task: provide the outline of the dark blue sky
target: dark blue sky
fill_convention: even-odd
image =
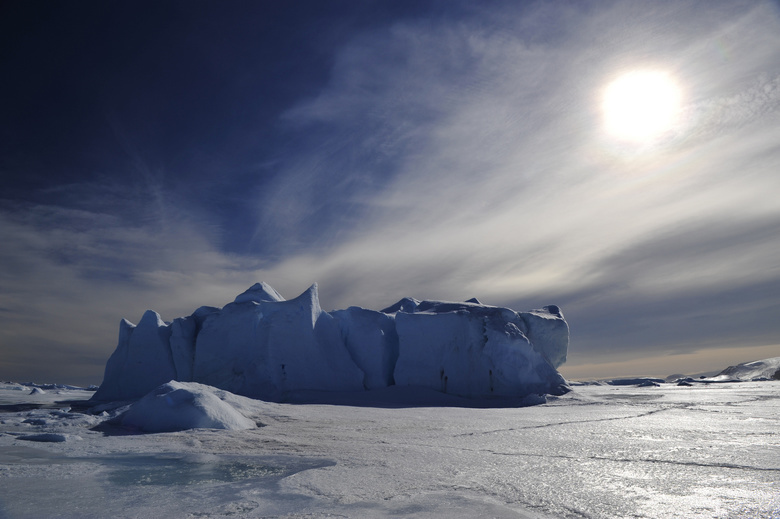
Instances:
[[[265,281],[290,298],[317,280],[325,310],[357,305],[380,309],[403,297],[480,300],[521,310],[553,303],[561,306],[573,330],[569,363],[561,371],[570,377],[665,374],[780,355],[780,159],[780,11],[776,2],[489,2],[352,0],[265,2],[4,2],[0,8],[0,241],[0,379],[99,383],[104,363],[114,346],[120,317],[135,321],[150,307],[169,320],[203,305],[222,306],[255,281]],[[650,70],[673,78],[681,97],[674,121],[660,133],[638,142],[606,130],[603,100],[608,84],[628,73]]]
[[[286,132],[280,116],[300,99],[315,96],[327,82],[337,49],[359,31],[369,31],[414,16],[438,12],[429,2],[382,1],[206,2],[15,2],[5,3],[2,34],[3,98],[14,101],[4,104],[0,154],[4,179],[2,198],[57,204],[57,195],[48,191],[52,186],[107,181],[131,189],[146,181],[176,194],[231,232],[222,234],[222,248],[238,252],[266,252],[261,241],[247,246],[254,228],[244,223],[254,199],[246,197],[276,173],[262,164],[282,160],[283,152],[308,136]]]

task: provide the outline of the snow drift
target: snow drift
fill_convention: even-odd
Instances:
[[[266,283],[256,283],[224,308],[202,307],[189,316],[165,323],[156,312],[148,310],[137,325],[121,320],[117,348],[107,362],[103,383],[93,397],[94,401],[137,400],[168,381],[197,382],[253,398],[280,401],[295,391],[364,391],[396,385],[425,387],[453,395],[475,398],[498,397],[521,397],[532,394],[562,394],[569,389],[556,368],[565,362],[569,340],[569,327],[557,305],[525,312],[480,304],[476,299],[460,303],[404,299],[380,312],[356,307],[325,313],[320,307],[316,283],[295,299],[287,301]]]
[[[218,390],[209,386],[195,383],[185,383],[172,381],[160,386],[145,396],[116,418],[115,423],[124,427],[146,432],[169,432],[197,428],[240,430],[255,428],[257,424],[237,410],[229,401],[241,398],[227,392]]]

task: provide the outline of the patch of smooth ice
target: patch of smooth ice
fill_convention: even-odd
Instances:
[[[38,442],[55,443],[65,442],[69,440],[69,436],[65,434],[55,433],[39,433],[41,434],[22,435],[17,438],[21,440]]]
[[[104,458],[103,463],[111,469],[108,474],[108,482],[121,486],[150,485],[161,486],[174,485],[181,486],[240,481],[245,479],[268,478],[277,478],[285,474],[285,467],[266,463],[256,462],[250,458],[243,460],[213,456],[171,453],[154,455],[126,455]]]

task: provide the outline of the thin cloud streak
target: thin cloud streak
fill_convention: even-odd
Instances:
[[[0,343],[3,353],[0,370],[5,376],[20,380],[53,381],[86,384],[99,382],[105,360],[115,346],[118,323],[124,317],[136,322],[147,308],[154,308],[168,319],[193,312],[193,304],[223,306],[252,283],[251,263],[224,255],[211,247],[198,227],[185,222],[170,222],[164,229],[157,221],[134,225],[107,214],[53,206],[24,206],[3,204],[0,208],[0,237],[5,245],[0,252],[0,306],[9,310],[0,314]],[[142,213],[151,208],[137,200],[130,204]],[[54,376],[59,369],[60,378],[39,379],[47,374]]]

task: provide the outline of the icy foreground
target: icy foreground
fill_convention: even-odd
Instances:
[[[106,435],[94,429],[121,409],[93,414],[75,412],[77,401],[85,403],[92,393],[71,389],[49,389],[31,395],[30,386],[0,383],[0,517],[13,519],[64,518],[228,517],[463,518],[485,517],[508,518],[768,518],[780,516],[780,381],[678,386],[672,382],[655,387],[577,386],[573,391],[535,407],[479,409],[464,407],[384,407],[283,404],[223,395],[240,414],[264,425],[242,430],[192,429],[186,431],[136,435]],[[457,397],[429,390],[457,406]],[[413,389],[394,386],[377,392]]]
[[[459,303],[405,299],[380,312],[356,307],[324,313],[320,307],[316,284],[295,299],[286,301],[269,284],[257,283],[223,308],[201,307],[191,315],[165,323],[155,311],[147,311],[136,326],[124,319],[120,324],[118,346],[107,362],[103,383],[93,397],[95,401],[135,401],[168,381],[197,382],[253,398],[279,402],[300,391],[353,392],[399,386],[420,387],[469,398],[521,398],[529,395],[562,394],[569,389],[556,368],[565,362],[569,339],[568,325],[558,307],[553,305],[525,313],[481,304],[475,300]]]

